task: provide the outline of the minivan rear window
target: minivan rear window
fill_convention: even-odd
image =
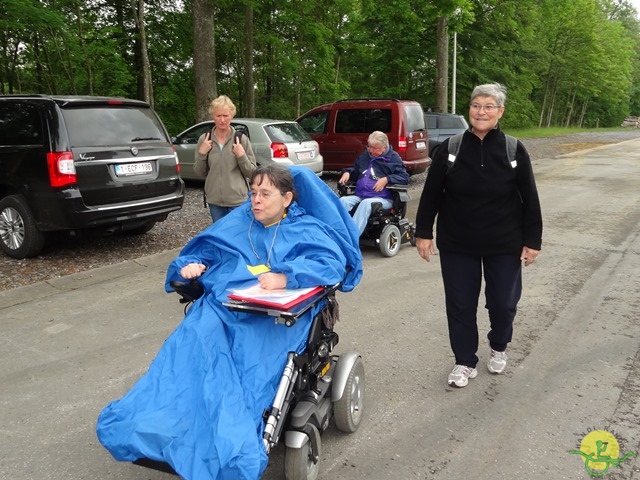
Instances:
[[[43,142],[43,132],[41,119],[36,106],[22,102],[7,102],[0,103],[0,145],[41,145]]]
[[[425,130],[424,111],[420,105],[405,105],[404,108],[405,112],[406,124],[407,131],[412,132],[414,131]]]
[[[342,109],[337,111],[335,125],[335,129],[336,133],[370,133],[374,131],[380,131],[387,133],[391,130],[392,121],[391,123],[392,113],[391,109]]]
[[[145,108],[134,108],[123,106],[101,106],[70,108],[66,108],[62,110],[69,134],[72,147],[85,147],[123,145],[138,142],[168,142],[163,128],[157,117],[151,109]],[[103,128],[106,124],[110,128]]]

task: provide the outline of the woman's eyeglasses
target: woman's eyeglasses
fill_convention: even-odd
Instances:
[[[486,105],[482,105],[474,103],[473,102],[470,106],[471,110],[478,111],[483,110],[489,113],[501,108],[501,106],[499,105],[491,105],[493,104]]]
[[[255,198],[261,198],[264,200],[268,200],[273,197],[277,195],[284,195],[282,192],[278,191],[270,191],[266,190],[258,191],[251,190],[249,193],[249,196]]]

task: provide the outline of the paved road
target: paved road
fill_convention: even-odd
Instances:
[[[444,317],[439,264],[423,262],[407,244],[395,259],[382,258],[376,250],[365,250],[365,277],[355,292],[341,295],[340,350],[358,350],[365,358],[367,381],[366,417],[357,433],[348,436],[331,429],[323,436],[321,478],[336,480],[373,479],[482,479],[588,479],[585,465],[578,455],[570,454],[592,430],[613,429],[622,456],[628,452],[640,453],[640,351],[640,277],[640,139],[562,157],[538,160],[535,165],[545,220],[544,247],[537,263],[524,271],[525,294],[521,302],[507,374],[493,377],[481,366],[479,375],[467,388],[454,390],[445,385],[452,363]],[[112,460],[94,437],[95,417],[107,402],[123,394],[147,367],[164,339],[183,317],[180,304],[162,290],[165,267],[176,252],[170,252],[0,293],[0,426],[0,478],[15,480],[167,479],[175,477]],[[640,479],[640,459],[629,458],[601,478]],[[265,480],[282,478],[282,450],[274,450]],[[486,333],[487,317],[480,313],[481,335]],[[481,361],[486,361],[486,349],[480,350]]]

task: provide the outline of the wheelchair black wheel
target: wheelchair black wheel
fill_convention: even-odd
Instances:
[[[316,480],[319,474],[320,463],[319,458],[321,454],[321,440],[319,431],[313,424],[308,424],[318,446],[318,458],[314,463],[313,452],[311,446],[311,440],[307,441],[301,448],[293,448],[287,447],[285,451],[284,473],[286,480]]]
[[[379,248],[383,256],[388,257],[395,256],[399,251],[401,244],[401,238],[400,229],[395,224],[391,224],[384,227],[380,236]]]
[[[358,356],[350,371],[342,397],[334,403],[334,419],[337,427],[341,432],[351,433],[356,431],[361,423],[364,403],[365,389],[365,374],[363,360]]]

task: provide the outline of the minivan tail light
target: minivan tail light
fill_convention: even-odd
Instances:
[[[51,187],[62,187],[77,183],[77,178],[75,165],[72,152],[47,152],[47,161],[49,173],[49,179]]]
[[[271,149],[273,153],[273,157],[276,158],[288,158],[288,150],[285,144],[281,143],[272,143],[271,145]]]
[[[405,153],[407,148],[407,141],[406,137],[402,137],[402,136],[398,138],[398,153]]]

